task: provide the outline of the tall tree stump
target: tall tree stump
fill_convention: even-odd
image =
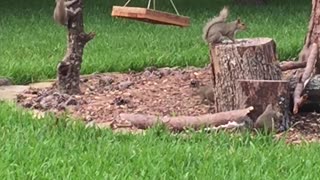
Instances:
[[[79,0],[79,2],[73,5],[74,9],[81,7],[82,10],[74,17],[68,21],[68,37],[67,35],[68,40],[67,42],[68,44],[66,53],[64,57],[57,67],[58,84],[58,88],[60,93],[73,94],[80,94],[80,73],[83,53],[85,45],[92,39],[94,38],[95,34],[94,32],[86,33],[84,32],[83,17],[83,0]]]
[[[281,80],[282,73],[277,61],[276,54],[276,46],[274,41],[269,38],[255,38],[253,39],[238,39],[236,43],[221,44],[217,44],[210,49],[210,56],[212,64],[214,96],[214,104],[215,112],[220,112],[238,109],[243,105],[237,99],[237,80],[243,79],[244,80]]]

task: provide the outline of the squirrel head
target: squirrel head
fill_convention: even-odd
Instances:
[[[237,29],[242,30],[248,29],[247,28],[246,24],[241,21],[240,18],[237,18],[236,23]]]

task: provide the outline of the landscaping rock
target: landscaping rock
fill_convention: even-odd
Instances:
[[[114,79],[108,76],[104,76],[106,77],[101,77],[103,78],[99,79],[99,85],[102,86],[107,86],[111,85],[114,81]]]
[[[0,86],[5,86],[12,85],[12,83],[8,78],[0,77]]]
[[[128,88],[132,85],[135,84],[131,81],[123,81],[125,82],[121,82],[118,87],[119,87],[120,90],[123,90]]]

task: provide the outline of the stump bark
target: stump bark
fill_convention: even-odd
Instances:
[[[268,104],[272,104],[279,111],[285,111],[289,110],[290,94],[290,90],[289,81],[283,80],[238,80],[236,85],[237,89],[235,98],[237,104],[241,107],[253,106],[254,110],[250,113],[249,117],[255,119],[264,111]],[[280,107],[279,104],[284,104],[286,107]]]
[[[215,112],[220,112],[238,109],[244,105],[236,98],[238,94],[236,81],[241,79],[244,80],[281,80],[282,73],[276,58],[276,46],[274,41],[269,38],[255,38],[253,39],[238,39],[237,43],[229,44],[218,44],[211,48],[210,50],[213,78],[212,78],[214,93],[214,104]],[[277,96],[278,93],[271,89],[269,90]]]
[[[81,11],[74,16],[76,17],[71,18],[68,23],[68,44],[66,53],[62,61],[58,65],[57,69],[58,73],[58,88],[60,93],[73,94],[80,94],[80,72],[82,60],[83,50],[87,42],[94,38],[95,34],[92,32],[88,33],[88,34],[84,32],[83,19],[83,13],[82,15],[83,7],[83,0],[79,0],[79,2],[74,4],[72,8],[75,9],[81,6]]]
[[[253,106],[254,110],[249,113],[248,115],[254,122],[264,111],[268,105],[268,104],[272,104],[274,110],[282,114],[282,120],[277,122],[276,127],[286,129],[288,128],[290,120],[290,84],[288,80],[238,80],[236,85],[237,89],[235,100],[236,99],[237,103],[241,107]]]

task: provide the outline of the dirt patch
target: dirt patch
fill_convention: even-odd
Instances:
[[[196,68],[192,67],[183,69],[175,68],[163,68],[159,69],[150,67],[142,72],[135,72],[122,74],[118,73],[110,73],[85,76],[81,77],[81,89],[83,93],[81,95],[71,96],[64,94],[59,94],[56,90],[55,85],[49,88],[31,88],[18,95],[18,103],[24,107],[33,109],[41,112],[50,111],[57,113],[67,110],[72,116],[80,118],[87,122],[93,122],[106,126],[117,124],[118,127],[131,126],[123,122],[117,122],[119,113],[139,113],[164,116],[175,116],[186,115],[193,116],[213,113],[212,104],[208,100],[203,101],[198,92],[199,86],[211,84],[211,72],[209,66],[204,68]],[[304,138],[310,141],[318,140],[320,131],[320,115],[313,113],[297,115],[293,117],[293,122],[297,123],[287,134],[287,139],[292,142],[301,142]]]

